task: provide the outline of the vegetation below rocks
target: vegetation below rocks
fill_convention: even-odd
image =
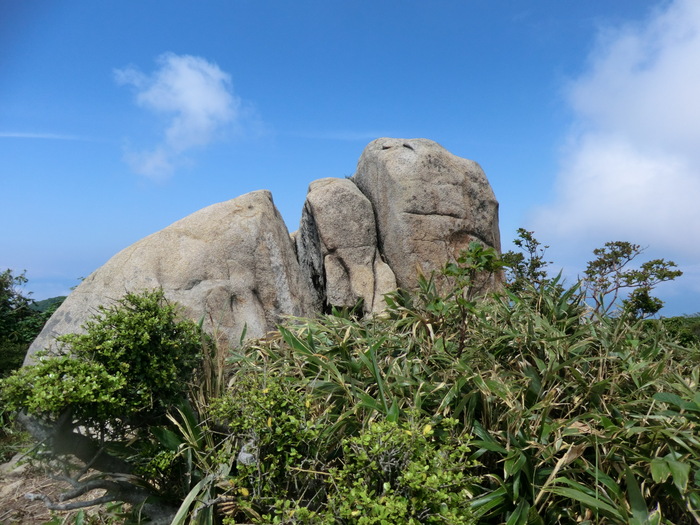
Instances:
[[[196,324],[181,320],[159,291],[130,296],[89,324],[87,334],[63,339],[72,359],[46,356],[37,366],[24,368],[2,382],[2,401],[32,416],[27,423],[45,434],[44,458],[58,461],[77,492],[98,486],[107,492],[92,504],[114,500],[129,503],[133,512],[117,519],[136,522],[145,514],[163,523],[450,524],[700,524],[700,348],[695,317],[678,321],[647,319],[662,306],[652,294],[654,286],[679,275],[673,264],[660,259],[629,268],[641,249],[628,243],[610,243],[596,252],[582,280],[571,286],[547,274],[544,250],[529,232],[520,230],[520,253],[498,254],[475,243],[439,276],[425,276],[418,291],[389,294],[384,314],[363,319],[348,309],[310,320],[291,320],[264,340],[251,341],[235,350],[216,348]],[[481,288],[489,274],[499,277],[505,264],[508,278],[502,291],[483,296]],[[73,443],[78,433],[95,445],[90,455],[61,447],[67,431]],[[46,501],[58,511],[81,507],[67,502]],[[436,286],[436,278],[447,279],[449,287]],[[88,475],[87,466],[101,472]]]
[[[25,274],[13,275],[12,271],[8,269],[0,274],[0,378],[6,376],[13,370],[21,366],[29,346],[41,330],[45,323],[66,297],[58,297],[36,302],[21,292],[21,288],[27,281]]]
[[[21,288],[27,281],[25,274],[13,275],[12,271],[8,269],[0,273],[0,379],[6,376],[21,366],[31,342],[35,339],[49,318],[66,297],[58,297],[41,301],[34,301],[27,295],[23,294]],[[0,405],[0,463],[10,458],[25,441],[24,433],[13,424],[13,414]]]

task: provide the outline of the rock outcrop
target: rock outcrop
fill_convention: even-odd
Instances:
[[[232,200],[207,207],[122,250],[80,284],[55,313],[30,348],[25,363],[31,363],[36,352],[52,345],[57,335],[81,331],[81,327],[97,308],[132,292],[161,287],[169,299],[182,304],[188,316],[196,320],[204,318],[206,327],[236,345],[245,327],[247,337],[262,337],[286,315],[309,316],[335,306],[353,306],[362,299],[366,313],[380,311],[384,306],[383,295],[399,287],[415,289],[419,273],[430,274],[458,255],[473,239],[499,250],[498,203],[479,164],[453,155],[434,142],[423,139],[380,139],[371,142],[363,153],[352,179],[323,179],[310,183],[299,230],[290,236],[268,190],[253,192]]]
[[[373,205],[377,222],[379,249],[394,272],[399,286],[410,289],[415,287],[419,270],[427,275],[443,266],[446,261],[453,259],[473,241],[478,241],[487,246],[500,250],[500,234],[498,226],[498,203],[482,169],[476,162],[455,156],[436,143],[425,139],[402,139],[380,138],[367,145],[359,161],[356,174],[351,178]]]
[[[365,312],[376,312],[385,308],[384,295],[396,289],[396,281],[392,270],[382,259],[377,247],[376,227],[372,205],[351,180],[328,178],[311,182],[304,206],[299,230],[296,235],[297,252],[302,271],[315,289],[315,305],[319,312],[331,306],[355,306],[359,300],[363,300]]]
[[[257,191],[203,209],[137,242],[118,253],[81,283],[54,314],[30,348],[26,362],[30,362],[34,353],[51,345],[57,335],[81,331],[82,324],[97,311],[97,307],[122,297],[126,292],[138,292],[145,289],[162,288],[168,299],[180,303],[189,317],[195,320],[204,318],[207,329],[223,336],[231,343],[238,343],[245,326],[247,337],[262,337],[286,315],[305,316],[313,314],[311,292],[302,276],[288,231],[268,191]]]

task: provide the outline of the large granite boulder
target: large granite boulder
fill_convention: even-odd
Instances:
[[[478,241],[487,246],[500,250],[500,235],[498,225],[498,204],[483,171],[476,162],[455,156],[433,141],[422,139],[401,139],[381,138],[370,143],[363,152],[352,180],[372,204],[376,218],[379,249],[394,272],[399,286],[410,289],[416,288],[418,272],[428,275],[459,255],[473,241]]]
[[[137,242],[118,253],[81,283],[54,314],[30,348],[25,363],[29,363],[36,352],[50,346],[57,335],[79,332],[87,319],[97,311],[97,307],[118,299],[128,292],[139,292],[146,289],[163,288],[167,298],[181,304],[190,318],[197,320],[204,318],[207,330],[237,344],[245,326],[248,337],[261,337],[274,328],[284,315],[304,316],[313,314],[311,293],[301,274],[289,233],[268,191],[257,191],[203,209]]]
[[[35,352],[51,346],[58,335],[80,332],[83,324],[102,306],[121,298],[126,293],[162,287],[167,298],[183,305],[186,315],[195,320],[204,319],[207,330],[232,344],[238,343],[245,327],[247,337],[262,337],[286,315],[310,316],[334,306],[353,306],[362,298],[366,313],[377,312],[384,308],[383,295],[398,287],[415,289],[419,272],[428,275],[459,255],[474,239],[499,251],[498,204],[482,170],[475,162],[452,155],[436,143],[425,139],[381,139],[370,142],[359,160],[356,175],[349,179],[321,179],[310,184],[299,231],[290,236],[269,191],[258,191],[205,208],[124,249],[81,283],[51,318],[30,349],[25,363],[32,363]]]
[[[327,178],[311,182],[304,206],[299,230],[295,236],[298,257],[302,272],[306,277],[314,291],[316,309],[321,312],[331,306],[354,306],[361,298],[366,313],[382,311],[386,305],[382,296],[396,289],[396,282],[393,272],[382,259],[377,247],[376,227],[372,205],[352,181],[346,179]]]

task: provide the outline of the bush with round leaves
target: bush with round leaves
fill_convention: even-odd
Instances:
[[[138,294],[130,293],[109,307],[100,307],[98,314],[84,325],[85,333],[66,335],[58,338],[62,355],[42,354],[35,365],[22,368],[0,383],[2,401],[10,408],[25,410],[31,415],[51,421],[70,410],[75,421],[85,425],[107,425],[114,431],[153,424],[154,420],[165,415],[166,410],[186,394],[188,383],[200,362],[204,335],[195,322],[181,319],[177,305],[167,302],[161,289]]]

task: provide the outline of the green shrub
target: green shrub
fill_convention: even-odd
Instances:
[[[327,508],[322,514],[328,523],[386,524],[391,523],[420,524],[470,524],[475,523],[468,501],[474,496],[476,462],[470,459],[469,439],[454,431],[458,421],[445,419],[436,427],[419,418],[418,422],[401,424],[386,421],[369,424],[358,436],[346,438],[343,443],[343,466],[332,470],[328,479],[329,491]]]
[[[636,523],[690,524],[697,518],[700,493],[700,449],[696,421],[699,350],[681,346],[664,330],[637,319],[637,312],[615,317],[592,313],[578,282],[566,289],[558,277],[531,284],[521,281],[518,288],[478,299],[479,271],[494,271],[493,254],[474,248],[445,270],[455,287],[441,294],[427,277],[415,293],[400,291],[387,297],[388,309],[382,316],[360,320],[331,316],[282,327],[278,336],[241,350],[246,360],[273,375],[284,368],[288,384],[304,390],[312,406],[324,406],[321,436],[330,436],[344,447],[336,456],[338,465],[312,469],[328,479],[324,505],[317,508],[281,495],[268,519],[309,523],[400,522],[412,513],[392,484],[412,468],[406,463],[387,479],[387,473],[367,467],[396,436],[385,425],[403,428],[415,418],[416,411],[429,422],[446,416],[458,420],[458,433],[473,433],[472,454],[457,461],[473,478],[468,490],[474,496],[460,498],[478,523]],[[383,428],[386,440],[372,433],[374,428]]]
[[[700,314],[680,316],[662,319],[662,324],[679,343],[684,346],[700,346]],[[656,327],[650,328],[655,329]]]
[[[13,371],[21,367],[29,346],[27,343],[13,341],[5,339],[6,340],[0,340],[0,378],[7,376]]]
[[[373,421],[339,441],[332,431],[333,419],[328,412],[314,409],[309,397],[290,377],[264,374],[240,376],[230,393],[214,403],[210,413],[217,427],[225,422],[225,438],[217,447],[228,452],[219,460],[236,465],[226,478],[218,480],[218,498],[230,502],[228,523],[236,523],[237,518],[259,523],[425,523],[474,524],[470,507],[464,504],[473,494],[476,479],[472,473],[478,464],[470,458],[469,440],[458,429],[457,420],[444,419],[436,424],[420,416],[414,421],[400,423],[383,420]],[[235,441],[235,448],[227,447],[229,440]]]
[[[213,403],[210,414],[217,425],[223,426],[228,439],[235,443],[233,460],[236,464],[228,482],[238,496],[241,511],[250,517],[262,516],[274,509],[278,500],[296,501],[300,507],[318,508],[325,499],[324,474],[331,456],[339,446],[321,435],[327,423],[323,414],[313,411],[303,385],[282,370],[275,374],[243,366],[235,375],[227,394]]]
[[[153,424],[157,418],[163,418],[168,408],[186,395],[188,382],[201,360],[203,336],[196,324],[180,319],[176,305],[167,303],[161,289],[137,294],[128,294],[110,307],[101,307],[98,314],[84,325],[85,333],[62,336],[58,340],[65,355],[41,355],[36,365],[22,368],[2,382],[2,395],[9,408],[26,410],[31,415],[54,420],[70,409],[77,424],[93,426],[109,426],[112,431],[124,431],[128,428]]]
[[[170,504],[184,497],[180,474],[189,472],[183,458],[175,454],[165,458],[170,449],[157,438],[166,435],[156,429],[178,428],[169,417],[180,406],[186,406],[189,389],[202,361],[203,348],[209,348],[209,341],[197,324],[181,318],[178,307],[168,302],[160,289],[126,296],[109,307],[100,308],[98,314],[84,325],[85,333],[59,337],[61,355],[40,355],[36,364],[22,368],[0,382],[0,399],[8,409],[20,410],[25,425],[44,446],[40,459],[58,459],[62,477],[68,476],[74,489],[60,497],[70,500],[89,490],[100,488],[108,492],[95,502],[115,501],[128,503],[144,515],[161,516],[172,511]],[[59,503],[44,499],[52,510],[78,509],[96,502]],[[100,475],[88,475],[86,466],[104,473]],[[148,472],[149,477],[137,477]]]
[[[29,296],[22,293],[21,287],[27,283],[24,273],[15,277],[9,269],[0,274],[0,378],[7,376],[12,371],[19,368],[22,364],[29,346],[39,333],[50,316],[61,303],[62,298],[55,298],[50,307],[43,310],[38,309],[37,304]]]

